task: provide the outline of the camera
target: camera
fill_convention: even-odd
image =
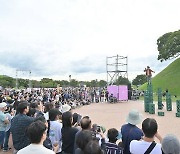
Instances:
[[[105,127],[95,124],[93,124],[92,127],[92,131],[96,132],[97,133],[101,132],[105,133],[106,130]]]
[[[101,132],[101,126],[97,126],[97,132]]]

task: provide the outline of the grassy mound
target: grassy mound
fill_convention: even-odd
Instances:
[[[152,79],[153,89],[154,92],[157,92],[157,89],[160,88],[161,88],[164,92],[167,88],[169,92],[173,95],[175,95],[180,96],[180,58],[177,59],[169,65],[163,70]],[[147,83],[143,84],[140,88],[139,86],[139,89],[144,90],[147,88]]]

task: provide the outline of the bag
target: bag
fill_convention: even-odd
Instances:
[[[156,145],[155,141],[154,140],[145,152],[144,154],[150,154],[150,153],[154,148]]]

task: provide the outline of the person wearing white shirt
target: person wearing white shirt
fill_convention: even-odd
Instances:
[[[37,121],[35,122],[34,122],[29,126],[27,130],[27,134],[30,140],[31,144],[22,149],[17,152],[17,154],[55,154],[55,152],[44,147],[43,144],[43,143],[46,138],[47,133],[46,129],[46,125],[42,122],[41,121]],[[57,150],[55,149],[54,149],[55,151]]]
[[[158,130],[158,126],[156,120],[154,119],[148,118],[144,120],[142,124],[142,128],[144,135],[143,139],[139,141],[135,140],[132,140],[130,143],[130,150],[131,154],[148,154],[146,153],[155,154],[162,154],[161,145],[160,143],[156,143],[154,142],[155,136],[161,143],[162,139],[162,138],[157,131]]]
[[[62,123],[59,122],[61,115],[62,115],[60,111],[56,108],[52,109],[49,112],[49,119],[50,121],[48,123],[48,134],[52,144],[55,146],[58,145],[59,147],[58,151],[56,152],[59,153],[63,150],[61,149],[62,145],[62,136],[61,131],[62,127]]]

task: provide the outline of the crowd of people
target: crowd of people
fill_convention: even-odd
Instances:
[[[168,154],[180,154],[180,143],[176,136],[172,135],[168,135],[163,138],[161,136],[158,132],[158,125],[155,119],[149,118],[143,119],[141,114],[136,110],[132,110],[127,114],[126,124],[122,125],[120,131],[116,128],[110,128],[106,133],[106,129],[102,126],[93,123],[90,117],[86,115],[81,115],[77,113],[73,113],[73,109],[82,105],[90,104],[92,102],[103,102],[108,101],[108,94],[104,88],[98,95],[96,89],[86,89],[66,88],[64,89],[38,89],[30,91],[22,90],[23,91],[7,90],[1,91],[0,98],[0,149],[5,152],[9,151],[10,148],[8,144],[10,134],[12,134],[13,149],[13,154],[35,154],[39,153],[48,154],[54,153],[59,154],[131,154],[159,154],[163,153]],[[142,129],[136,126],[142,122]],[[156,137],[159,141],[158,143],[154,142]]]

